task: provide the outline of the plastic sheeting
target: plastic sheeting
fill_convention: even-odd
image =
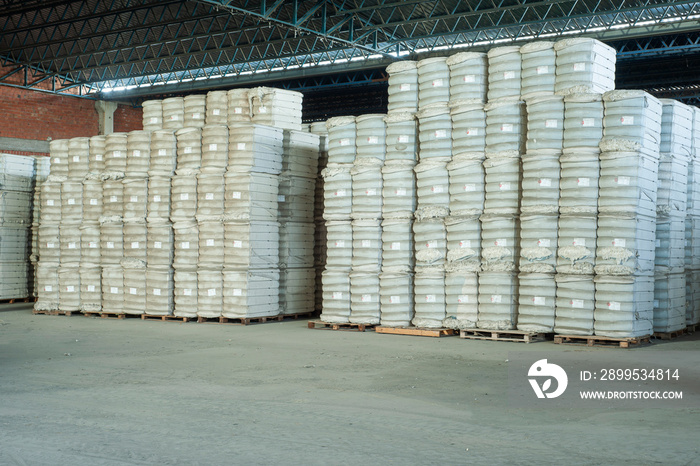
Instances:
[[[596,335],[618,338],[646,336],[653,333],[653,315],[654,281],[653,275],[623,276],[597,275],[594,280],[596,289],[595,294],[594,331]]]
[[[488,82],[488,61],[486,53],[472,52],[462,52],[449,56],[446,61],[450,71],[450,99],[454,101],[463,99],[476,100],[486,102]]]
[[[378,273],[368,272],[354,272],[350,274],[351,311],[349,319],[350,323],[365,324],[379,324],[380,320],[380,282]]]
[[[615,72],[616,50],[609,46],[597,40],[589,38],[568,38],[556,42],[554,48],[557,54],[556,63],[556,75],[555,90],[557,94],[564,95],[575,93],[602,93],[615,88]]]
[[[520,220],[520,271],[530,273],[553,273],[555,270],[557,258],[558,224],[558,216],[554,215],[521,215]]]
[[[453,272],[448,272],[445,276],[445,290],[446,316],[443,323],[444,328],[464,329],[473,328],[477,327],[478,315],[478,275],[475,273]]]
[[[418,74],[418,86],[419,90],[418,97],[418,108],[421,110],[432,105],[441,104],[447,104],[450,98],[450,71],[446,61],[446,57],[434,57],[424,59],[417,62]]]
[[[380,306],[381,310],[380,319],[380,325],[390,327],[404,327],[409,326],[414,315],[413,275],[409,273],[385,273],[379,274],[380,284]]]
[[[556,53],[554,49],[554,43],[545,41],[535,41],[522,46],[520,52],[522,59],[521,90],[521,99],[529,99],[544,95],[551,95],[555,93],[556,69]]]
[[[413,61],[401,61],[390,64],[386,69],[388,76],[388,112],[404,111],[413,112],[417,111],[418,105],[418,74],[417,63]]]
[[[330,221],[326,223],[327,233],[327,251],[326,268],[341,271],[349,271],[351,267],[353,252],[353,231],[351,221]]]
[[[517,308],[518,286],[517,276],[513,273],[501,272],[481,272],[479,276],[477,327],[483,329],[500,330],[515,329],[517,321]]]
[[[417,327],[428,328],[442,328],[446,315],[445,290],[445,273],[443,269],[438,267],[425,267],[417,270],[414,279],[414,316],[412,320],[412,324]]]
[[[223,317],[238,318],[272,316],[279,315],[279,284],[280,280],[279,271],[275,270],[256,270],[246,271],[223,271],[224,282]]]
[[[444,266],[447,254],[447,234],[444,219],[426,219],[414,222],[413,227],[415,251],[415,259],[417,268],[429,266]]]
[[[382,271],[387,272],[394,272],[407,273],[412,271],[414,266],[414,247],[412,226],[413,222],[411,219],[391,219],[382,221],[382,234],[381,238],[382,244],[382,255],[381,259]]]
[[[323,301],[322,312],[320,317],[322,321],[330,323],[345,323],[349,322],[351,310],[350,281],[350,277],[348,273],[344,271],[336,271],[332,269],[327,269],[322,273],[323,296]]]
[[[227,221],[224,224],[225,239],[224,258],[224,267],[229,268],[249,268],[266,269],[279,267],[279,245],[280,241],[279,224],[275,222],[252,222],[248,223]]]
[[[555,323],[555,311],[556,287],[554,275],[541,273],[520,273],[518,276],[518,305],[517,330],[532,332],[544,332],[549,333],[553,332]]]
[[[595,287],[592,275],[579,275],[557,274],[555,278],[556,284],[556,310],[554,328],[555,333],[569,335],[592,335],[594,331]]]
[[[414,172],[415,163],[411,160],[397,160],[386,163],[381,169],[382,177],[382,208],[381,215],[384,219],[393,218],[412,218],[416,208],[416,184]]]
[[[581,274],[588,275],[593,274],[596,256],[597,234],[597,217],[593,215],[568,215],[559,216],[559,225],[557,259],[557,272],[567,274]]]
[[[529,152],[522,157],[522,195],[520,209],[522,213],[555,213],[559,212],[560,190],[560,170],[559,153],[552,151]]]

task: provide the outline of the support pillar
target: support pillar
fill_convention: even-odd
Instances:
[[[96,101],[95,106],[98,113],[98,126],[100,135],[106,135],[114,133],[114,113],[119,105],[115,102],[103,101]]]

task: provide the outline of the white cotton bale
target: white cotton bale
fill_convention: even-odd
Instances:
[[[172,266],[177,270],[196,270],[199,253],[198,249],[199,243],[199,229],[196,221],[179,221],[173,223],[174,243],[174,256]]]
[[[519,273],[518,278],[518,304],[517,329],[521,331],[550,333],[554,331],[555,318],[556,285],[554,275],[542,273]]]
[[[274,175],[255,173],[228,172],[225,176],[224,184],[225,192],[224,208],[227,218],[234,219],[257,221],[276,221],[278,210],[278,177]]]
[[[554,327],[554,333],[568,335],[594,335],[595,287],[592,275],[579,275],[557,274],[555,278],[556,284],[556,307]]]
[[[206,172],[222,172],[226,169],[228,162],[228,154],[229,136],[228,127],[225,125],[213,125],[207,124],[202,130],[201,169]]]
[[[224,257],[224,267],[229,268],[246,268],[269,269],[279,267],[279,261],[280,225],[275,222],[253,222],[247,223],[226,221],[224,225],[225,238]]]
[[[81,266],[99,265],[101,262],[100,243],[101,237],[100,225],[96,223],[87,223],[80,224],[81,252],[80,260]]]
[[[655,217],[658,186],[658,178],[659,162],[658,158],[635,152],[604,152],[600,156],[599,199],[598,203],[599,213],[635,213]]]
[[[417,114],[419,134],[419,159],[424,160],[435,158],[443,158],[452,156],[452,123],[450,114],[450,110],[447,104],[443,104],[426,108]]]
[[[314,223],[304,222],[284,222],[280,224],[279,235],[280,239],[279,244],[279,263],[281,268],[309,268],[314,266],[314,233],[315,227]]]
[[[689,216],[700,216],[700,160],[696,159],[690,159],[688,164],[687,187],[687,194],[686,211]]]
[[[386,71],[389,76],[388,81],[388,112],[404,111],[415,112],[418,108],[418,73],[417,62],[405,60],[393,63],[386,67]]]
[[[352,223],[352,257],[351,264],[353,271],[358,271],[378,273],[381,269],[382,261],[382,230],[380,220],[354,220]]]
[[[151,223],[149,222],[147,226],[147,265],[157,267],[169,267],[172,265],[174,256],[174,235],[172,223]]]
[[[15,224],[5,224],[0,227],[0,256],[2,259],[2,264],[6,264],[5,267],[12,267],[11,262],[22,262],[26,263],[30,261],[29,252],[29,248],[31,245],[31,232],[29,228],[23,225]]]
[[[3,223],[29,224],[31,222],[33,193],[29,191],[24,191],[0,190],[0,224]],[[71,221],[80,220],[80,216],[76,219],[72,217]],[[82,211],[82,204],[76,210]],[[79,195],[82,196],[82,187]]]
[[[124,277],[124,314],[139,315],[146,313],[147,294],[146,285],[146,271],[145,266],[135,268],[125,267],[123,271]]]
[[[486,159],[483,164],[485,173],[485,183],[484,188],[485,192],[484,209],[484,213],[497,215],[510,215],[519,213],[521,193],[520,185],[521,179],[521,162],[520,158],[510,157],[498,157]]]
[[[412,227],[413,221],[410,219],[391,219],[389,220],[383,220],[381,224],[382,228],[381,243],[382,241],[382,255],[381,259],[382,269],[384,272],[391,271],[405,273],[412,271],[415,262],[414,253],[413,232]]]
[[[302,109],[303,95],[301,92],[275,88],[265,87],[257,87],[249,91],[249,99],[252,109],[252,121],[255,123],[276,127],[289,130],[300,131],[302,127]]]
[[[686,277],[685,273],[656,273],[654,279],[653,327],[655,332],[672,332],[681,330],[686,327]]]
[[[688,180],[689,169],[688,167],[690,159],[686,156],[679,156],[675,154],[667,153],[661,153],[660,156],[658,170],[658,180],[656,206],[657,215],[678,215],[683,216],[686,214],[688,205],[688,191],[695,188],[691,185],[689,189]]]
[[[177,144],[177,172],[188,170],[197,170],[201,168],[202,154],[202,128],[182,128],[176,132]]]
[[[426,268],[418,269],[414,277],[414,316],[411,322],[415,327],[428,328],[442,328],[446,315],[445,290],[445,272],[439,268]]]
[[[183,119],[183,127],[196,127],[200,128],[205,125],[206,107],[206,95],[193,94],[183,97],[183,108],[184,112]]]
[[[522,59],[521,82],[521,99],[529,99],[544,95],[553,95],[555,91],[556,72],[556,53],[554,49],[554,43],[546,41],[534,41],[520,47],[520,52]]]
[[[561,214],[573,214],[580,213],[595,214],[598,210],[600,164],[598,154],[593,152],[578,154],[566,153],[559,158],[561,168],[559,185],[560,189],[559,209]]]
[[[379,275],[380,283],[380,325],[390,327],[409,327],[414,314],[413,275],[409,273],[383,273]]]
[[[80,290],[80,310],[84,312],[99,312],[102,308],[101,267],[97,266],[82,266],[79,268]]]
[[[356,219],[377,219],[382,217],[382,165],[375,159],[363,159],[362,163],[358,158],[351,172],[352,182],[352,201],[351,218]]]
[[[478,273],[448,272],[445,276],[445,290],[446,316],[443,323],[444,328],[463,329],[469,329],[477,327],[478,315]]]
[[[563,145],[564,149],[574,149],[598,152],[600,143],[603,136],[603,126],[604,108],[601,94],[572,94],[566,96],[564,100],[564,134]]]
[[[144,130],[151,131],[161,130],[163,127],[163,104],[162,100],[158,100],[157,99],[144,101],[142,104],[143,112],[143,118],[142,125]]]
[[[252,110],[248,95],[249,89],[232,89],[227,92],[228,107],[227,110],[228,126],[243,122],[250,122],[252,117]]]
[[[562,96],[548,95],[543,96],[527,99],[527,133],[526,148],[528,152],[532,151],[549,150],[561,152],[563,149],[564,127],[564,101]]]
[[[210,318],[218,317],[222,315],[223,305],[223,274],[221,270],[205,270],[201,269],[197,271],[198,299],[197,315],[201,317]]]
[[[62,266],[67,265],[75,267],[79,265],[81,257],[81,238],[80,223],[61,223],[59,227],[60,261]]]
[[[342,220],[351,218],[353,196],[352,195],[352,174],[351,176],[352,165],[347,164],[339,165],[334,165],[330,164],[322,171],[322,175],[324,182],[324,205],[323,218],[327,220]]]
[[[633,90],[616,90],[607,92],[603,96],[604,105],[603,138],[600,145],[601,151],[647,151],[653,154],[659,151],[661,138],[661,128],[662,104],[658,99],[643,91]]]
[[[480,216],[481,228],[481,249],[482,269],[491,272],[510,272],[515,270],[519,257],[520,226],[517,217],[496,217],[485,215]]]
[[[649,273],[654,273],[656,223],[653,217],[642,216],[601,214],[598,218],[596,261],[595,270],[597,274],[612,275],[623,275]]]
[[[444,219],[440,218],[438,219],[427,219],[416,221],[413,224],[415,255],[416,266],[436,266],[443,265],[446,259],[447,253],[447,234]]]
[[[105,171],[105,163],[104,158],[106,150],[106,136],[104,135],[94,136],[89,138],[89,155],[88,168],[89,172],[98,175]]]
[[[174,291],[173,289],[174,301],[174,308],[173,315],[181,317],[197,317],[198,305],[198,290],[197,271],[193,270],[181,270],[175,267],[173,275]]]
[[[284,146],[284,133],[282,129],[268,126],[239,123],[229,127],[229,147],[228,172],[252,172],[274,174],[280,174],[282,170],[282,165]]]
[[[379,160],[383,162],[386,156],[386,124],[384,120],[387,114],[366,114],[356,117],[356,160],[366,158]]]
[[[488,61],[486,53],[474,52],[463,52],[452,55],[446,59],[446,63],[449,68],[450,99],[455,100],[462,99],[477,100],[482,102],[486,102],[488,82]]]
[[[516,274],[504,272],[481,272],[479,276],[478,301],[477,328],[492,330],[507,330],[516,328],[517,316],[518,283]]]
[[[580,274],[589,275],[593,274],[596,256],[597,234],[597,217],[593,215],[578,215],[562,214],[559,218],[557,253],[557,272],[567,274]]]
[[[326,123],[328,131],[328,164],[345,164],[354,162],[356,154],[356,141],[357,135],[356,122],[356,118],[351,116],[346,116],[342,117],[336,117],[329,119]]]
[[[279,294],[279,305],[280,313],[284,315],[307,314],[313,312],[315,308],[315,299],[316,271],[312,268],[287,268],[280,271]]]
[[[326,269],[332,269],[349,271],[351,267],[353,252],[353,234],[352,223],[349,221],[326,221],[327,237],[327,250]]]
[[[51,175],[58,176],[67,177],[69,174],[68,162],[69,140],[53,140],[49,142],[50,158],[50,171]]]
[[[224,281],[223,316],[229,318],[241,318],[275,316],[279,314],[279,290],[280,274],[278,270],[241,270],[237,271],[223,271]]]
[[[40,203],[41,219],[42,223],[47,222],[47,223],[58,222],[61,220],[61,203],[62,205],[61,186],[62,183],[46,181],[42,183],[41,188],[41,205]]]
[[[322,273],[323,297],[323,301],[322,312],[320,317],[322,321],[330,323],[345,323],[349,322],[351,310],[350,277],[348,273],[344,271],[339,272],[332,269],[327,269]]]
[[[525,146],[527,129],[526,110],[525,103],[518,101],[507,100],[503,101],[490,102],[485,106],[486,118],[486,149],[487,156],[502,155],[515,156],[525,151]]]
[[[98,180],[87,178],[83,181],[82,188],[82,200],[83,204],[82,208],[83,220],[87,222],[98,222],[103,213],[103,184]]]
[[[149,222],[168,222],[171,214],[171,179],[167,177],[151,177],[148,181],[148,185],[147,218]]]
[[[178,130],[184,127],[184,97],[173,97],[162,100],[163,123],[162,125],[163,129]]]
[[[417,123],[415,113],[403,112],[389,113],[384,119],[386,126],[386,148],[385,161],[413,161],[417,160],[418,140]]]
[[[691,151],[691,157],[697,158],[700,154],[700,108],[691,105],[691,109],[693,113],[692,126]]]
[[[184,220],[194,219],[197,212],[197,177],[193,175],[174,175],[171,180],[170,211],[170,217],[173,222]]]
[[[34,310],[47,311],[51,311],[58,310],[59,302],[59,291],[58,262],[48,262],[43,260],[38,263],[36,274],[37,272],[38,294],[37,301],[34,306]]]
[[[446,104],[450,98],[450,71],[446,61],[446,57],[435,57],[423,59],[417,62],[418,76],[418,108],[423,109],[429,106],[437,104]]]
[[[62,184],[61,191],[61,222],[78,222],[82,220],[83,216],[83,200],[82,195],[83,187],[81,182],[75,182],[67,181]]]
[[[125,221],[145,221],[147,216],[148,194],[148,178],[125,178],[122,180],[123,188],[123,212],[122,216]]]
[[[107,266],[103,265],[102,270],[102,279],[101,283],[102,295],[102,312],[121,314],[124,313],[124,272],[122,266]]]
[[[299,222],[313,222],[314,217],[315,199],[315,190],[316,180],[311,178],[302,177],[289,174],[289,172],[283,172],[278,178],[278,195],[277,199],[278,209],[278,218],[281,220]]]
[[[210,220],[221,217],[224,213],[225,183],[223,174],[198,173],[197,177],[196,190],[197,201],[196,199],[196,218],[201,221]]]
[[[452,266],[462,271],[478,272],[480,268],[481,238],[481,225],[478,216],[462,217],[450,216],[445,219],[447,250],[448,271]]]
[[[228,125],[228,100],[227,91],[211,91],[206,94],[206,100],[205,125]]]
[[[126,133],[114,133],[106,135],[105,146],[104,163],[105,165],[104,174],[112,174],[117,177],[123,177],[126,171],[127,161],[127,143],[128,137]]]
[[[124,209],[124,189],[122,180],[116,180],[110,179],[103,182],[103,216],[110,217],[122,217]]]
[[[653,311],[654,279],[653,275],[625,276],[597,275],[594,280],[596,289],[595,294],[594,331],[596,335],[617,338],[623,338],[645,336],[653,333]]]
[[[519,99],[521,94],[522,59],[519,46],[503,46],[493,48],[488,51],[488,91],[487,96],[489,102],[501,99]]]
[[[564,95],[575,93],[602,93],[615,88],[615,73],[616,53],[615,49],[595,39],[579,37],[560,40],[556,42],[554,48],[557,54],[556,63],[556,73],[555,90],[557,94]]]
[[[462,103],[453,101],[450,112],[452,123],[452,150],[453,156],[465,153],[483,153],[486,149],[486,114],[483,103]]]
[[[177,138],[175,134],[172,130],[159,130],[151,133],[150,161],[148,175],[150,177],[171,177],[175,172],[177,164]]]
[[[558,215],[522,215],[520,218],[520,259],[519,268],[521,272],[532,273],[554,273],[557,260],[558,222]]]
[[[58,309],[63,312],[74,312],[80,310],[80,281],[79,268],[72,266],[67,266],[61,265],[58,269],[59,295]]]
[[[147,314],[160,316],[167,315],[172,315],[174,310],[174,284],[173,269],[169,267],[153,267],[149,266],[146,270],[146,306]]]
[[[664,272],[668,273],[677,270],[683,270],[685,263],[685,243],[686,239],[685,228],[686,227],[685,216],[671,215],[656,218],[655,247],[655,268],[656,272]]]
[[[411,218],[416,208],[416,194],[414,169],[415,163],[411,160],[397,160],[386,163],[381,169],[382,179],[382,208],[381,217],[385,219],[392,218]]]
[[[89,170],[89,143],[90,139],[86,137],[70,138],[68,145],[68,177],[77,180],[82,180],[87,174]]]
[[[127,144],[126,167],[125,173],[127,177],[140,177],[144,178],[148,176],[150,166],[151,136],[151,131],[133,131],[127,134]]]
[[[449,174],[447,168],[448,159],[422,159],[414,168],[416,179],[416,219],[431,218],[442,218],[448,215],[449,211],[450,198],[449,187]]]
[[[145,223],[125,223],[123,226],[123,240],[124,258],[129,260],[130,263],[143,263],[144,266],[147,261],[147,227]]]
[[[359,272],[352,272],[350,277],[351,312],[349,318],[350,323],[374,325],[380,323],[380,291],[379,276],[377,273]]]
[[[39,254],[40,260],[49,263],[60,263],[60,253],[59,224],[54,224],[43,222],[38,228]]]
[[[521,213],[557,213],[559,209],[560,193],[560,181],[561,171],[559,159],[559,153],[552,151],[544,151],[540,152],[529,152],[522,157],[522,196],[520,206]]]

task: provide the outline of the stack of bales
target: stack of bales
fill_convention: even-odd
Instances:
[[[101,227],[100,222],[103,217],[103,183],[101,177],[105,170],[105,136],[94,136],[89,139],[87,163],[87,170],[82,183],[82,208],[81,241],[82,251],[80,261],[80,310],[86,312],[99,312],[102,308],[102,282]]]
[[[46,180],[49,175],[50,165],[50,157],[42,156],[37,156],[35,159],[35,181],[33,191],[31,236],[31,250],[30,263],[32,290],[31,296],[37,299],[39,291],[39,286],[37,276],[39,257],[39,230],[41,219],[41,191],[42,185]]]
[[[693,111],[691,147],[691,153],[688,165],[687,188],[688,186],[685,231],[685,266],[686,288],[686,324],[690,326],[700,323],[700,159],[700,109],[693,107]]]
[[[319,312],[322,310],[323,297],[322,290],[322,273],[325,266],[327,253],[327,242],[325,221],[323,217],[324,205],[324,187],[322,174],[328,163],[328,131],[324,122],[316,122],[309,125],[309,131],[319,136],[319,152],[315,185],[314,204],[314,227],[315,225],[314,246],[315,292],[315,305],[314,309]]]

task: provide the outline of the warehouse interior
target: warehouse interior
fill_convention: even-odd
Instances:
[[[0,5],[0,325],[0,464],[462,464],[467,463],[700,464],[697,428],[700,411],[700,73],[700,2],[649,0],[402,0],[1,0]],[[600,391],[606,399],[585,399],[584,390]]]

